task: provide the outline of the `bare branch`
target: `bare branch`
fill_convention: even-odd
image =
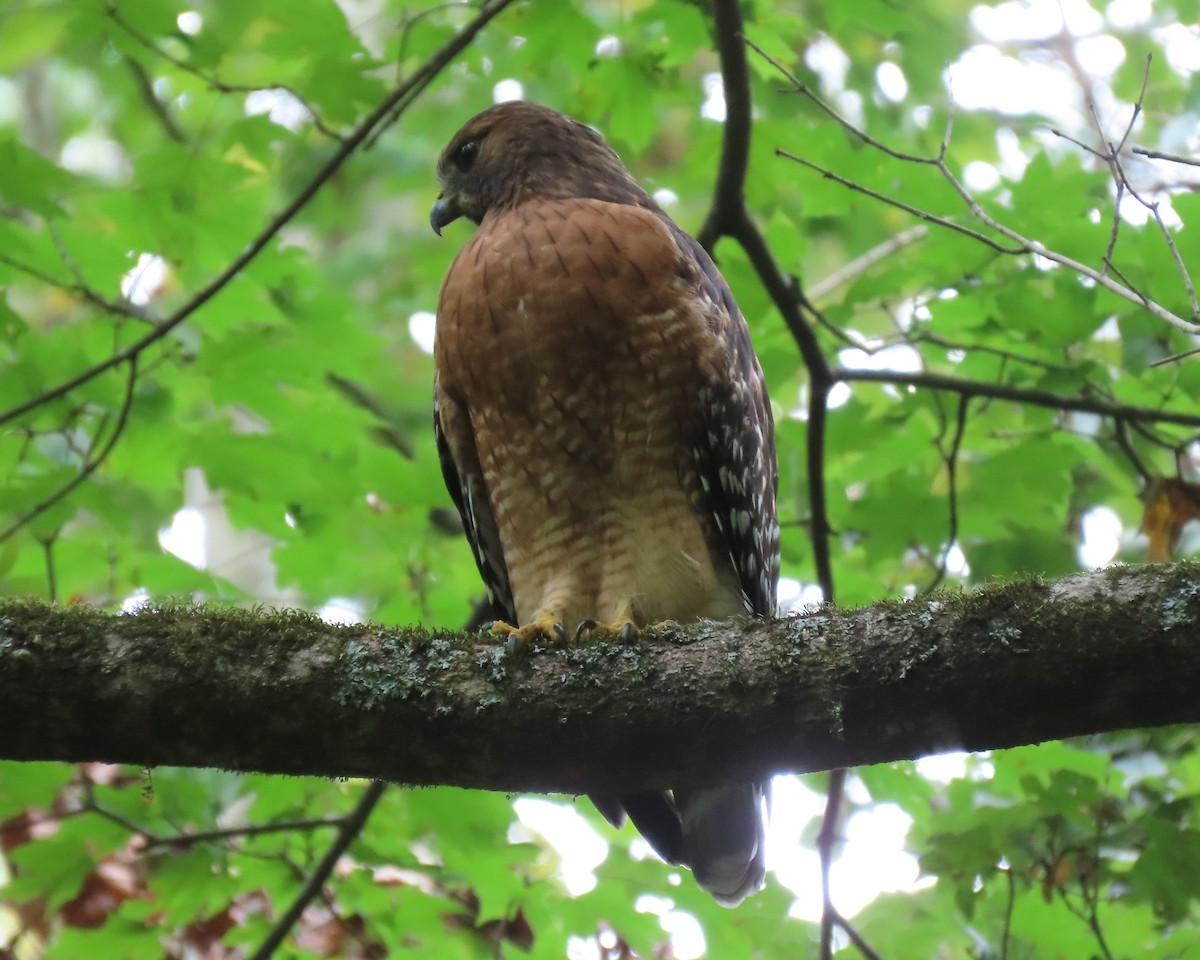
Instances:
[[[1200,334],[1200,325],[1186,320],[1135,290],[1117,283],[1105,273],[1043,245],[998,222],[984,211],[947,169],[942,171],[961,195],[968,198],[972,213],[989,228],[1001,234],[1016,245],[1008,247],[977,231],[944,217],[938,216],[868,188],[781,148],[776,148],[776,155],[785,157],[812,169],[825,177],[889,205],[905,211],[923,220],[968,236],[1001,253],[1010,254],[1033,253],[1091,279],[1106,290],[1142,307],[1155,316],[1190,334]]]
[[[144,321],[152,320],[145,313],[126,301],[109,300],[87,285],[79,282],[71,283],[57,278],[36,267],[17,260],[0,251],[0,262],[46,285],[62,290],[87,302],[108,314]]]
[[[921,240],[928,234],[928,228],[923,225],[918,225],[897,233],[844,265],[818,282],[809,286],[807,293],[810,301],[819,302],[843,285],[849,283],[901,249]]]
[[[915,327],[905,341],[910,344],[930,343],[948,350],[956,350],[991,355],[1008,362],[1024,365],[1048,372],[1063,372],[1071,369],[1064,364],[1056,363],[1039,358],[1027,356],[1015,351],[980,343],[969,343],[949,339],[926,329]]]
[[[103,420],[92,441],[92,447],[79,470],[74,477],[21,515],[0,532],[0,544],[5,541],[43,513],[67,497],[92,476],[106,460],[119,441],[127,425],[138,374],[136,357],[130,358],[125,391],[112,431],[100,449],[96,450],[105,426]]]
[[[268,83],[260,85],[228,84],[162,49],[124,17],[113,3],[106,5],[106,13],[113,22],[133,40],[156,56],[170,63],[178,69],[201,80],[212,89],[224,93],[254,93],[265,90],[282,90],[302,105],[316,127],[323,135],[340,142],[343,136],[327,125],[312,105],[294,88],[284,84]],[[152,98],[162,108],[160,116],[170,117],[156,96]]]
[[[868,145],[898,160],[934,167],[959,196],[973,217],[990,230],[1010,241],[1014,246],[1006,246],[980,232],[875,191],[778,147],[776,153],[801,164],[842,185],[939,226],[959,232],[1002,253],[1013,254],[1032,253],[1054,262],[1090,279],[1103,288],[1141,307],[1160,319],[1190,334],[1200,334],[1200,325],[1180,317],[1150,298],[1115,281],[1102,270],[1098,270],[1025,236],[989,215],[946,164],[945,157],[951,128],[949,122],[937,155],[932,157],[916,155],[897,150],[871,136],[836,111],[806,84],[758,47],[747,41],[764,59],[775,67],[792,84],[795,91],[804,95],[847,131]]]
[[[837,913],[832,897],[830,878],[836,847],[840,841],[841,809],[847,773],[845,767],[830,771],[826,791],[826,805],[822,817],[822,824],[815,843],[820,862],[822,905],[819,957],[823,960],[831,960],[833,949],[832,935]]]
[[[852,369],[834,366],[830,371],[834,382],[872,382],[919,387],[949,392],[968,397],[988,397],[1057,410],[1098,414],[1131,423],[1167,423],[1200,428],[1200,414],[1187,412],[1126,405],[1113,400],[1096,396],[1058,394],[1053,392],[974,380],[926,371],[913,372],[885,370]]]
[[[710,253],[720,235],[731,234],[746,216],[744,183],[748,168],[752,126],[752,105],[748,65],[744,52],[741,13],[737,3],[726,0],[713,0],[715,38],[720,56],[726,112],[719,169],[714,190],[714,198],[707,217],[697,235],[698,240]]]
[[[860,953],[867,960],[884,960],[883,956],[871,947],[850,921],[839,912],[835,912],[833,919],[837,927],[842,930]]]
[[[1200,166],[1200,158],[1190,157],[1138,147],[1133,147],[1132,152],[1137,155],[1143,156],[1150,159],[1158,159],[1175,163],[1194,166]]]
[[[169,138],[177,143],[184,144],[188,143],[188,139],[173,115],[154,90],[153,83],[144,66],[139,61],[127,56],[125,62],[142,98]]]
[[[876,139],[843,116],[807,84],[803,81],[751,40],[746,38],[745,43],[786,78],[792,86],[791,92],[801,93],[831,118],[860,141],[896,159],[908,162],[927,165],[936,165],[940,157],[928,157],[897,150]],[[950,130],[949,124],[942,145],[942,154],[945,149]]]
[[[943,449],[942,438],[938,437],[937,446],[947,471],[948,486],[947,495],[949,518],[946,544],[942,552],[934,579],[923,591],[926,595],[937,589],[944,580],[947,573],[948,558],[957,541],[959,523],[958,510],[957,468],[959,455],[966,428],[969,401],[970,397],[959,394],[955,426],[949,450]]]
[[[1171,234],[1162,218],[1159,203],[1143,197],[1129,180],[1121,161],[1121,154],[1142,111],[1153,57],[1147,53],[1141,88],[1119,142],[1114,143],[1108,138],[1090,87],[1084,84],[1089,113],[1101,143],[1106,146],[1103,152],[1088,148],[1084,148],[1102,159],[1111,172],[1116,192],[1112,216],[1113,224],[1103,260],[1106,270],[1113,267],[1113,257],[1121,223],[1120,206],[1126,192],[1151,213],[1172,256],[1188,296],[1192,321],[1200,321],[1200,307],[1192,280]],[[1071,59],[1074,64],[1074,45],[1068,45]],[[1084,75],[1082,68],[1077,67],[1079,74]]]
[[[1200,346],[1192,349],[1156,360],[1149,364],[1150,368],[1177,362],[1200,353]]]
[[[781,148],[776,148],[775,154],[798,163],[821,174],[825,178],[886,204],[902,210],[930,223],[961,233],[1001,253],[1015,255],[1032,252],[1033,248],[1026,242],[1014,247],[1006,246],[980,232],[947,218],[930,213],[922,209],[869,188],[832,171],[814,162]]]
[[[271,931],[251,956],[249,960],[267,960],[282,943],[310,903],[320,895],[326,882],[336,866],[338,861],[361,832],[387,786],[383,781],[374,781],[366,787],[355,809],[344,821],[337,836],[292,903],[276,922]]]

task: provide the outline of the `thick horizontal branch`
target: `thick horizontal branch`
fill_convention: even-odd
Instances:
[[[330,625],[306,616],[176,606],[117,616],[82,607],[63,609],[29,601],[0,602],[0,756],[16,759],[102,760],[385,779],[409,783],[564,792],[665,787],[916,757],[943,750],[995,748],[1121,728],[1200,721],[1200,564],[1117,568],[1048,582],[1011,583],[929,601],[889,602],[854,612],[825,611],[792,619],[665,629],[626,644],[612,637],[559,649],[510,652],[475,635]]]

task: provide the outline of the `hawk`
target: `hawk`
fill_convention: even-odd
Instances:
[[[712,259],[640,186],[595,130],[550,108],[521,101],[500,103],[470,119],[450,141],[438,161],[439,194],[430,214],[434,232],[463,216],[479,227],[446,273],[438,304],[435,348],[434,421],[443,475],[465,527],[496,618],[491,630],[519,645],[540,639],[559,643],[600,627],[630,634],[655,621],[774,614],[779,565],[779,530],[774,509],[778,482],[771,409],[745,321]],[[592,800],[616,827],[628,816],[665,861],[690,867],[699,885],[732,906],[760,887],[764,876],[764,784],[731,783],[702,789],[596,796]]]

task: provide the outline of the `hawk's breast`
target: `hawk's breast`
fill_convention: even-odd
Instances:
[[[742,609],[733,571],[714,550],[691,449],[703,436],[699,390],[723,361],[722,343],[712,333],[677,246],[665,224],[649,210],[591,200],[527,202],[516,209],[489,214],[447,274],[439,306],[437,350],[440,389],[468,411],[490,501],[499,530],[519,618],[525,622],[550,604],[565,621],[633,615],[640,620],[727,616]]]

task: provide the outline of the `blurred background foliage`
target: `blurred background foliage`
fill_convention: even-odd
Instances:
[[[131,609],[144,597],[182,596],[309,607],[328,617],[460,626],[481,589],[441,480],[430,426],[431,340],[438,285],[469,227],[435,238],[427,227],[436,153],[462,121],[495,100],[522,95],[593,123],[685,229],[698,230],[711,202],[726,108],[707,4],[680,0],[528,0],[508,6],[393,124],[354,153],[246,267],[184,323],[156,336],[156,326],[194,299],[309,182],[372,108],[474,15],[475,6],[377,0],[0,0],[0,590]],[[1054,576],[1114,560],[1166,559],[1195,548],[1199,368],[1192,336],[1135,300],[1193,318],[1187,269],[1199,263],[1196,150],[1200,140],[1200,3],[1144,0],[826,4],[752,0],[741,5],[752,53],[753,137],[746,198],[778,264],[805,285],[824,356],[838,370],[822,444],[837,600],[845,606],[1028,573]],[[850,779],[831,891],[864,942],[837,941],[840,953],[892,957],[1183,957],[1200,949],[1200,767],[1191,730],[1171,730],[860,770]],[[284,956],[740,957],[816,955],[819,879],[811,848],[820,818],[821,777],[780,781],[769,887],[735,912],[724,911],[589,808],[478,793],[390,788],[279,951]],[[363,785],[184,770],[0,764],[0,957],[228,958],[254,955],[365,789]],[[779,430],[785,602],[817,602],[806,460],[808,375],[796,344],[741,247],[725,238],[715,252],[748,320],[772,390]],[[776,153],[778,148],[888,198],[1013,244],[977,220],[939,170],[880,149],[937,157],[995,220],[1092,270],[1092,276],[931,223]],[[48,392],[146,338],[143,350],[65,392]],[[865,140],[796,88],[795,79],[873,140]],[[1127,299],[1103,289],[1097,275],[1137,291]]]

